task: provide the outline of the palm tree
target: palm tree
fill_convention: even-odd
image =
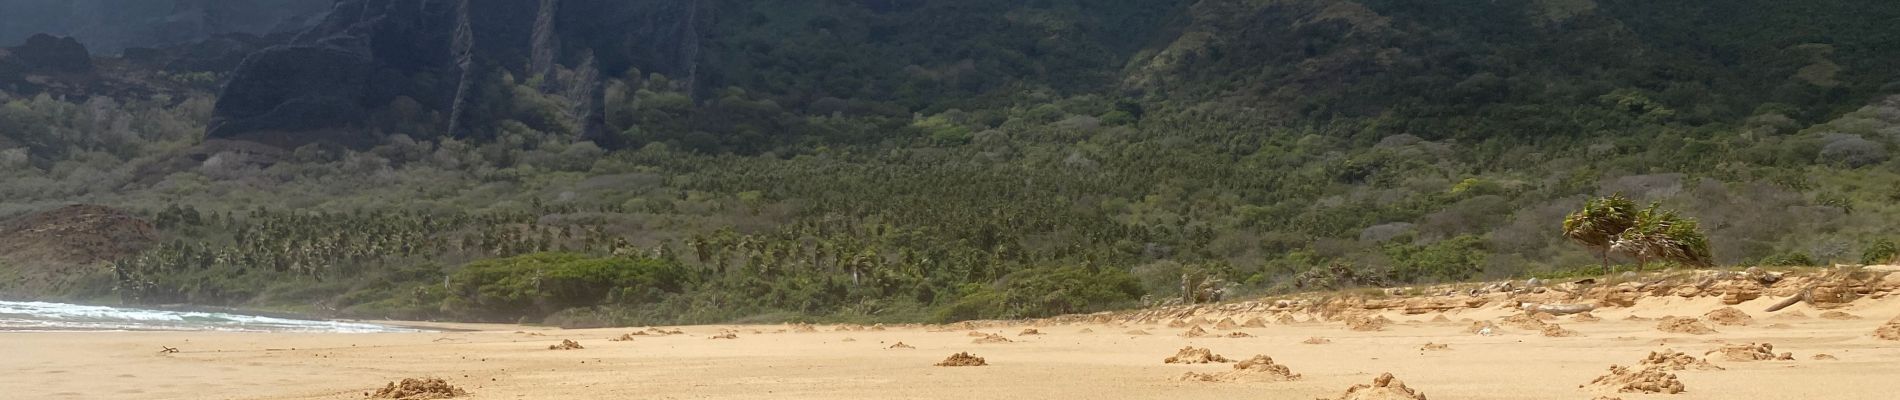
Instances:
[[[1661,210],[1658,203],[1637,213],[1634,226],[1620,233],[1612,241],[1610,249],[1637,257],[1639,271],[1650,260],[1672,261],[1693,266],[1706,267],[1713,264],[1706,237],[1699,230],[1695,220],[1680,217],[1673,211]]]
[[[1610,267],[1609,255],[1618,236],[1636,224],[1636,204],[1618,193],[1613,195],[1588,201],[1582,209],[1566,217],[1563,223],[1563,236],[1584,246],[1598,252],[1605,268]]]

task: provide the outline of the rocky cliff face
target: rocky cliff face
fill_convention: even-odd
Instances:
[[[693,79],[705,6],[698,0],[338,0],[324,20],[299,34],[295,41],[252,54],[233,73],[218,103],[208,136],[247,140],[288,147],[320,142],[354,145],[370,141],[377,113],[391,108],[415,109],[441,131],[460,136],[476,136],[486,122],[482,108],[491,106],[502,73],[523,79],[548,75],[558,66],[578,72],[583,100],[571,114],[581,120],[582,138],[601,139],[600,71],[621,71],[634,68]]]
[[[321,15],[331,0],[0,0],[0,46],[15,45],[36,34],[73,37],[97,53],[113,54],[132,47],[159,47],[189,43],[226,33],[267,34],[274,31],[299,30]]]

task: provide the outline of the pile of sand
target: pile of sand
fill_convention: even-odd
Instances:
[[[1704,357],[1719,354],[1727,361],[1739,361],[1743,362],[1756,361],[1794,360],[1792,353],[1785,352],[1778,354],[1774,353],[1772,344],[1765,343],[1757,344],[1752,343],[1741,345],[1726,345],[1718,349],[1706,353]]]
[[[1433,318],[1429,320],[1429,322],[1436,323],[1449,323],[1453,321],[1441,313],[1437,315]]]
[[[1502,320],[1504,325],[1520,329],[1536,331],[1541,331],[1546,324],[1544,316],[1548,316],[1551,314],[1543,313],[1531,314],[1527,313],[1523,313],[1508,317]]]
[[[1602,319],[1589,312],[1583,312],[1574,315],[1570,318],[1574,322],[1598,322],[1602,320]]]
[[[1125,334],[1132,335],[1151,335],[1151,333],[1145,330],[1139,329],[1134,330],[1126,331]]]
[[[1388,372],[1375,379],[1371,385],[1355,385],[1347,390],[1338,400],[1426,400],[1426,396],[1408,387]]]
[[[1263,328],[1267,326],[1267,322],[1264,318],[1258,317],[1254,317],[1241,324],[1242,327],[1249,328]]]
[[[1821,361],[1825,361],[1838,360],[1838,358],[1832,355],[1823,353],[1817,353],[1811,357],[1812,360]]]
[[[1861,317],[1841,311],[1828,311],[1821,314],[1819,317],[1823,319],[1836,320],[1857,320]]]
[[[1025,336],[1044,335],[1037,329],[1029,328],[1025,329],[1019,333],[1019,336]]]
[[[1702,323],[1698,319],[1685,317],[1669,317],[1664,319],[1658,324],[1657,329],[1662,332],[1701,335],[1717,333],[1716,331]]]
[[[1639,316],[1631,314],[1633,315],[1628,316],[1623,319],[1625,321],[1649,321],[1654,319]]]
[[[549,350],[574,350],[585,349],[582,345],[572,340],[563,340],[560,344],[547,346]]]
[[[1212,353],[1211,349],[1188,346],[1178,351],[1176,355],[1165,359],[1163,363],[1172,364],[1192,364],[1223,363],[1234,362],[1226,357]]]
[[[1753,318],[1748,314],[1740,310],[1733,307],[1725,307],[1710,312],[1703,315],[1703,318],[1716,325],[1723,326],[1746,326],[1753,323]]]
[[[1277,324],[1288,325],[1300,323],[1299,322],[1296,317],[1288,313],[1281,313],[1276,317],[1275,322]]]
[[[1809,316],[1798,310],[1784,312],[1773,316],[1770,319],[1783,320],[1802,320],[1809,319]]]
[[[987,366],[988,365],[985,359],[978,357],[966,352],[960,352],[949,357],[934,366],[945,367]]]
[[[1888,322],[1875,330],[1874,335],[1877,339],[1900,341],[1900,317]]]
[[[1230,338],[1250,338],[1255,336],[1248,333],[1236,331],[1237,332],[1230,332],[1224,335],[1225,337]]]
[[[731,332],[727,332],[722,334],[709,337],[709,339],[737,339],[738,337],[735,333]]]
[[[792,325],[791,331],[797,333],[814,333],[818,332],[815,326],[808,324],[798,323]]]
[[[991,334],[984,337],[972,340],[972,343],[979,344],[988,344],[1011,343],[1012,341],[1004,336]]]
[[[392,382],[383,388],[376,391],[370,398],[379,399],[420,400],[447,399],[468,395],[463,389],[451,385],[441,378],[424,378],[420,379],[406,378],[399,382]]]
[[[1368,317],[1361,315],[1354,315],[1346,319],[1346,324],[1351,331],[1381,331],[1392,321],[1382,316],[1376,316]]]
[[[1332,342],[1328,339],[1319,337],[1310,337],[1300,343],[1307,344],[1317,345],[1324,344],[1328,344]]]
[[[1665,368],[1654,366],[1633,369],[1628,367],[1612,365],[1609,374],[1599,377],[1581,387],[1595,386],[1602,389],[1620,393],[1676,394],[1684,391],[1684,386],[1674,374],[1666,372]]]
[[[1482,334],[1488,331],[1494,334],[1500,332],[1501,330],[1496,324],[1490,321],[1475,321],[1466,330],[1467,333],[1474,334]]]
[[[1216,382],[1279,382],[1297,380],[1301,379],[1302,375],[1290,372],[1290,368],[1276,363],[1270,357],[1263,355],[1257,355],[1249,359],[1236,364],[1233,370],[1219,373],[1202,373],[1190,372],[1185,374],[1181,379],[1187,381]]]
[[[1708,371],[1709,370],[1723,370],[1723,368],[1709,363],[1705,360],[1672,350],[1667,350],[1660,352],[1651,352],[1639,365],[1646,368],[1653,367],[1671,371],[1679,371],[1691,369]]]
[[[1231,318],[1225,318],[1215,323],[1215,328],[1221,330],[1233,330],[1239,328],[1239,324]]]
[[[1547,324],[1542,327],[1541,332],[1545,337],[1571,337],[1581,335],[1577,331],[1566,329],[1557,324]]]
[[[1195,325],[1181,335],[1181,336],[1189,338],[1195,338],[1208,336],[1211,334],[1199,326]]]
[[[641,336],[646,335],[642,332],[632,333],[624,334],[620,336],[608,339],[613,342],[618,342],[633,341],[635,338],[635,336]]]
[[[980,338],[983,337],[992,336],[993,334],[977,331],[971,331],[967,333],[966,332],[966,336],[972,337],[976,337]]]
[[[915,349],[915,347],[907,344],[900,341],[900,342],[888,347],[887,349]]]
[[[1428,342],[1428,343],[1420,347],[1419,351],[1446,351],[1450,350],[1449,344],[1442,344],[1432,343]]]

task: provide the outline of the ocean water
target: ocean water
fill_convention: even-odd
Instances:
[[[213,312],[172,311],[36,302],[18,302],[0,301],[0,331],[217,331],[240,332],[309,332],[354,333],[414,332],[418,330],[362,323],[289,319]]]

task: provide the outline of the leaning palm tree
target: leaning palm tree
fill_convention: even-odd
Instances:
[[[1609,257],[1618,236],[1636,225],[1636,204],[1618,193],[1613,195],[1588,201],[1582,209],[1567,216],[1563,224],[1563,236],[1598,253],[1606,270],[1610,263]]]
[[[1612,251],[1630,255],[1638,259],[1638,270],[1642,269],[1651,260],[1670,261],[1703,268],[1713,264],[1706,237],[1699,230],[1695,220],[1680,217],[1673,211],[1661,210],[1659,205],[1653,205],[1636,213],[1633,226],[1614,237],[1610,247]]]

